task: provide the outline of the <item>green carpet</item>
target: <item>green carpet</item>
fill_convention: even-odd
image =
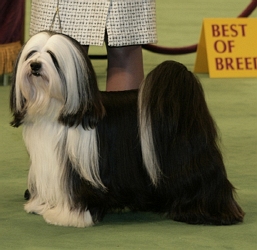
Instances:
[[[21,136],[21,130],[9,127],[10,116],[9,107],[9,87],[0,86],[0,231],[0,249],[24,250],[63,249],[119,249],[148,250],[171,249],[237,249],[243,250],[256,249],[257,243],[257,90],[257,78],[229,79],[210,79],[206,73],[198,76],[203,84],[210,109],[219,127],[222,138],[222,148],[229,178],[237,189],[239,203],[245,211],[246,215],[244,223],[233,226],[195,226],[171,221],[150,213],[135,213],[125,212],[121,214],[109,214],[102,223],[90,228],[81,229],[60,227],[46,224],[41,216],[26,214],[23,208],[23,193],[26,188],[29,160]],[[157,2],[157,18],[159,45],[172,46],[179,46],[190,45],[198,42],[203,17],[236,17],[246,6],[251,1],[231,0],[217,0],[213,1],[199,0],[184,1],[174,0],[162,0]],[[171,59],[180,61],[192,69],[195,61],[195,54],[176,56],[164,56],[144,51],[145,71],[146,73],[163,60]],[[106,65],[106,61],[93,61],[101,88],[104,88]],[[92,53],[105,53],[103,48],[91,48]],[[257,18],[257,10],[251,16]]]

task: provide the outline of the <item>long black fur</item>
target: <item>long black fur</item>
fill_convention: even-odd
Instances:
[[[70,38],[84,56],[89,70],[90,93],[91,107],[83,107],[83,101],[77,113],[59,117],[59,122],[68,127],[82,125],[84,129],[95,128],[97,133],[98,142],[100,177],[104,187],[96,187],[80,176],[72,165],[71,161],[67,158],[65,175],[63,176],[67,194],[70,199],[71,209],[82,210],[89,210],[95,222],[102,220],[108,211],[127,207],[134,211],[151,211],[167,215],[171,219],[192,224],[205,224],[228,225],[243,221],[244,213],[234,198],[235,190],[228,179],[220,150],[217,129],[214,121],[208,109],[201,84],[197,78],[180,63],[172,61],[166,61],[159,65],[146,76],[142,93],[143,107],[148,115],[147,120],[152,129],[152,136],[156,158],[160,169],[160,175],[157,184],[153,183],[143,163],[140,136],[138,91],[102,92],[98,90],[94,71],[88,57],[78,43]],[[17,127],[22,124],[27,111],[17,112],[15,106],[15,81],[11,93],[11,109],[13,113],[13,126]],[[29,199],[29,193],[26,191],[26,198]],[[23,104],[24,108],[26,100],[22,98]],[[83,99],[83,92],[79,97]],[[60,146],[65,149],[65,144]]]
[[[96,189],[85,181],[80,180],[79,176],[70,168],[70,175],[68,179],[72,182],[73,198],[79,208],[84,209],[88,208],[96,221],[101,220],[108,211],[114,209],[122,209],[127,207],[135,211],[151,211],[165,214],[171,219],[192,224],[204,224],[227,225],[243,221],[244,213],[234,199],[234,188],[228,180],[221,153],[218,144],[218,136],[216,126],[205,101],[202,87],[199,81],[183,65],[172,62],[165,62],[159,66],[147,77],[148,91],[144,96],[148,111],[151,115],[155,148],[162,173],[162,177],[157,187],[152,184],[143,164],[139,137],[137,91],[111,92],[101,92],[101,98],[107,114],[97,125],[98,142],[100,151],[99,158],[101,179],[107,190]]]

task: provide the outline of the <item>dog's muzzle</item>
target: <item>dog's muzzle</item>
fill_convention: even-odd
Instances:
[[[41,63],[37,62],[32,62],[30,65],[31,69],[31,73],[35,76],[40,76],[40,71],[42,66]]]

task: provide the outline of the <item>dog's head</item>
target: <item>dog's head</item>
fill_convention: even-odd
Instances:
[[[10,104],[14,119],[12,123],[13,126],[18,126],[23,123],[24,119],[31,119],[32,117],[47,116],[53,119],[57,119],[65,125],[72,126],[82,124],[84,128],[90,127],[94,127],[97,120],[103,116],[104,110],[99,97],[99,91],[97,85],[95,73],[86,53],[83,48],[77,41],[66,35],[48,31],[43,31],[32,37],[23,47],[17,59],[14,72]]]

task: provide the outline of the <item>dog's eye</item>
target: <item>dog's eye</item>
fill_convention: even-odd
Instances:
[[[25,60],[29,59],[33,54],[37,52],[38,51],[34,50],[32,51],[26,56]]]
[[[51,57],[54,64],[56,68],[59,68],[59,66],[58,62],[54,53],[50,51],[47,51],[47,54],[48,52]]]

